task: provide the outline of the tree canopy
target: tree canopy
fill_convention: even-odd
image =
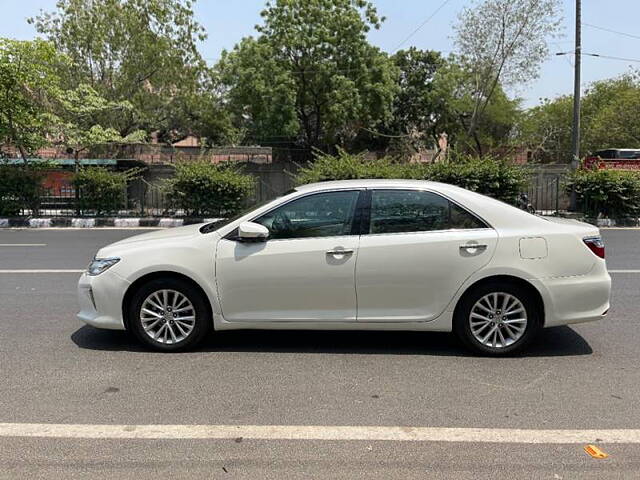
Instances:
[[[637,115],[640,107],[640,73],[633,71],[616,78],[595,82],[586,89],[582,103],[582,118],[581,155],[608,148],[640,148],[640,120]],[[562,96],[551,100],[546,100],[540,105],[526,112],[519,125],[519,139],[533,149],[537,157],[542,160],[571,161],[571,138],[572,96]]]
[[[307,148],[316,147],[324,148],[334,144],[344,145],[357,136],[362,126],[376,125],[389,117],[396,87],[395,80],[396,70],[388,55],[367,42],[366,33],[372,28],[379,28],[382,21],[372,3],[362,0],[286,0],[268,4],[262,13],[263,23],[256,27],[259,36],[244,39],[230,52],[225,52],[218,66],[230,103],[239,115],[250,137],[262,140],[291,140]]]
[[[192,96],[200,92],[207,73],[206,65],[197,48],[197,42],[206,39],[205,29],[193,18],[193,0],[58,0],[55,11],[43,13],[29,20],[57,49],[72,61],[63,73],[67,84],[72,87],[87,84],[109,101],[127,100],[134,107],[126,112],[121,111],[111,117],[108,124],[124,136],[136,130],[159,130],[162,136],[169,138],[174,130],[189,129],[189,125],[184,125],[185,115],[173,115],[185,109]],[[178,125],[173,120],[177,117],[184,121]]]
[[[560,0],[481,0],[463,9],[455,26],[456,36],[456,44],[468,77],[464,84],[468,90],[472,103],[467,122],[467,134],[474,138],[478,149],[481,153],[482,143],[476,134],[484,113],[488,109],[494,95],[499,93],[501,86],[510,86],[525,83],[537,77],[542,63],[548,55],[548,40],[558,34],[560,27]]]
[[[205,145],[262,144],[305,151],[372,150],[404,154],[438,146],[437,140],[443,132],[458,150],[488,153],[514,143],[531,147],[542,160],[570,159],[571,97],[559,97],[527,110],[509,92],[535,78],[548,52],[547,42],[559,33],[559,0],[477,0],[462,10],[454,28],[457,53],[446,56],[434,50],[412,48],[388,53],[371,44],[368,33],[383,26],[384,19],[370,0],[277,0],[266,3],[254,35],[241,40],[213,66],[207,66],[198,48],[207,35],[194,16],[194,0],[58,0],[55,9],[30,19],[44,39],[24,42],[0,38],[0,135],[4,144],[14,144],[25,159],[44,144],[62,144],[77,152],[103,142],[147,141],[152,133],[166,143],[191,134],[203,139]],[[640,133],[634,114],[640,105],[640,75],[634,72],[619,78],[592,84],[583,101],[583,152],[613,146],[638,146]]]
[[[41,40],[29,41],[19,41],[0,38],[0,142],[4,145],[12,145],[16,147],[24,161],[39,148],[47,144],[51,127],[57,120],[52,113],[60,94],[60,79],[57,73],[57,67],[66,63],[66,59],[58,53],[52,44]]]

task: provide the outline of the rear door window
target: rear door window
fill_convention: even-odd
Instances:
[[[455,229],[468,229],[489,228],[484,222],[474,215],[440,195],[432,192],[412,190],[374,190],[372,194],[369,233],[373,234],[433,231]]]

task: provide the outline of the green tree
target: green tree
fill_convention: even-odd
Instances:
[[[605,148],[640,148],[640,118],[638,118],[638,109],[640,105],[640,73],[633,71],[619,77],[594,83],[586,90],[583,106],[583,114],[586,120],[583,129],[582,153],[586,153]]]
[[[317,147],[325,149],[335,144],[347,144],[365,127],[374,127],[389,117],[396,88],[395,83],[396,70],[387,55],[368,43],[366,35],[371,28],[379,28],[382,19],[372,4],[364,0],[283,0],[273,3],[268,2],[262,14],[263,24],[256,27],[260,35],[256,38],[245,38],[230,52],[225,52],[218,66],[231,106],[240,112],[249,136],[260,139],[265,137],[292,138],[308,148]]]
[[[380,138],[387,139],[387,143],[381,146],[396,156],[403,157],[423,148],[438,148],[436,141],[442,133],[446,133],[450,144],[460,150],[489,150],[509,143],[517,120],[520,114],[520,100],[508,98],[501,85],[497,85],[485,109],[474,117],[477,124],[473,135],[469,136],[468,131],[471,120],[474,116],[474,85],[471,70],[455,56],[443,57],[437,52],[419,50],[411,48],[397,53],[393,58],[400,72],[398,79],[398,92],[394,100],[392,120],[372,136],[361,148],[367,148]]]
[[[478,154],[482,155],[485,150],[503,146],[510,142],[514,127],[520,114],[520,99],[510,99],[505,92],[500,82],[497,83],[490,97],[481,111],[476,111],[476,91],[473,71],[469,68],[467,63],[454,56],[450,56],[447,61],[436,73],[434,80],[434,94],[441,102],[439,107],[440,123],[449,136],[449,143],[460,151],[474,150]],[[475,121],[475,127],[471,128],[471,123]]]
[[[204,144],[208,146],[221,145],[236,145],[241,143],[245,131],[234,123],[235,116],[227,105],[220,89],[220,80],[213,69],[209,68],[200,88],[195,91],[182,92],[181,100],[173,111],[171,117],[172,131],[180,134],[189,133],[201,138]]]
[[[559,12],[560,8],[560,0],[476,0],[473,6],[465,7],[459,17],[458,22],[455,26],[456,36],[456,43],[467,73],[472,101],[470,116],[467,122],[467,135],[474,138],[479,153],[483,152],[481,141],[476,134],[483,115],[488,108],[493,97],[501,86],[511,86],[524,83],[537,77],[542,63],[548,55],[547,40],[558,33],[560,26]]]
[[[572,158],[571,147],[572,122],[573,114],[573,98],[569,96],[561,96],[553,100],[546,99],[539,105],[524,112],[519,122],[517,136],[519,142],[526,145],[532,150],[534,159],[544,162],[557,161],[570,162]]]
[[[125,136],[136,130],[159,130],[164,138],[170,138],[176,129],[189,127],[173,123],[174,113],[186,108],[185,101],[195,93],[202,92],[203,78],[207,75],[206,65],[197,49],[197,42],[206,38],[204,30],[193,18],[192,0],[57,0],[57,11],[45,13],[28,20],[35,24],[37,31],[53,42],[56,48],[71,58],[72,66],[66,70],[65,80],[72,89],[86,83],[108,101],[129,100],[134,108],[127,111],[114,111],[106,124]]]
[[[640,120],[636,114],[640,106],[640,75],[636,72],[630,72],[619,77],[595,82],[588,87],[583,96],[581,125],[582,123],[581,156],[604,148],[640,148]],[[518,140],[532,148],[538,158],[547,161],[569,162],[572,157],[571,150],[572,96],[561,96],[551,100],[547,99],[540,105],[528,110],[523,117],[518,129]]]
[[[439,135],[448,130],[448,123],[450,112],[448,101],[450,95],[442,95],[441,86],[438,82],[438,72],[446,66],[446,61],[437,51],[421,50],[413,47],[397,52],[392,58],[399,71],[397,78],[398,91],[394,99],[392,118],[384,132],[395,146],[394,150],[429,148],[433,147]]]
[[[52,44],[41,40],[27,41],[19,41],[1,38],[0,43],[0,143],[4,145],[12,145],[17,148],[24,162],[40,148],[47,144],[51,126],[56,120],[52,113],[52,107],[59,97],[61,90],[57,67],[65,62],[65,58],[58,54]]]
[[[65,145],[74,155],[76,162],[76,171],[79,167],[79,157],[81,153],[96,146],[111,143],[126,143],[145,141],[146,133],[141,130],[134,131],[125,137],[112,127],[102,126],[112,114],[126,114],[132,110],[132,105],[126,101],[115,102],[104,99],[91,87],[87,85],[81,85],[73,90],[62,92],[59,99],[59,120],[55,128],[57,143]]]

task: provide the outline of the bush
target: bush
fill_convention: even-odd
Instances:
[[[227,216],[235,214],[245,206],[246,202],[254,187],[254,181],[252,176],[242,173],[237,164],[229,163],[213,164],[203,161],[180,163],[176,165],[176,173],[174,178],[167,180],[167,188],[169,193],[173,198],[173,202],[180,208],[184,209],[187,215],[198,216],[214,215],[219,216]]]
[[[640,173],[631,171],[625,171],[602,169],[580,169],[570,174],[565,185],[566,190],[569,194],[575,187],[577,205],[587,216],[596,218],[601,215],[611,218],[627,216],[637,214],[640,210]]]
[[[79,193],[78,208],[82,211],[92,211],[97,215],[101,215],[107,213],[115,212],[126,207],[126,190],[128,181],[139,174],[140,169],[131,169],[124,172],[116,172],[100,167],[92,167],[88,168],[83,168],[74,174],[72,181],[73,186]]]
[[[418,166],[419,168],[411,169],[414,174],[411,178],[417,178],[451,184],[498,199],[515,205],[521,192],[525,190],[528,184],[528,171],[524,168],[500,158],[488,156],[480,157],[469,155],[454,155],[452,159],[446,162]]]
[[[40,195],[44,176],[42,167],[38,165],[12,165],[14,164],[0,164],[0,216],[15,216],[20,214],[22,209],[29,209],[33,215],[38,214],[40,203]]]
[[[315,160],[311,166],[299,170],[295,180],[298,185],[335,180],[343,180],[373,178],[377,179],[392,178],[402,178],[402,165],[392,162],[389,158],[375,159],[367,159],[364,152],[359,154],[350,154],[339,148],[337,156],[316,152]]]
[[[387,158],[375,160],[365,158],[364,154],[349,154],[342,150],[336,155],[318,154],[315,161],[311,166],[301,169],[296,177],[296,182],[300,184],[333,180],[376,178],[390,179],[397,178],[429,180],[452,184],[511,203],[515,203],[520,193],[526,188],[528,181],[528,172],[523,167],[511,164],[504,160],[492,157],[480,157],[465,155],[452,155],[449,161],[431,164],[415,164],[399,163]]]

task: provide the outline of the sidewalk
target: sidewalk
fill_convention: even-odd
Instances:
[[[125,228],[148,227],[168,228],[186,225],[211,222],[222,219],[219,218],[203,218],[197,217],[175,218],[156,218],[110,217],[88,218],[58,217],[40,217],[36,218],[22,217],[16,217],[14,218],[0,218],[0,228],[93,228],[108,227]]]

